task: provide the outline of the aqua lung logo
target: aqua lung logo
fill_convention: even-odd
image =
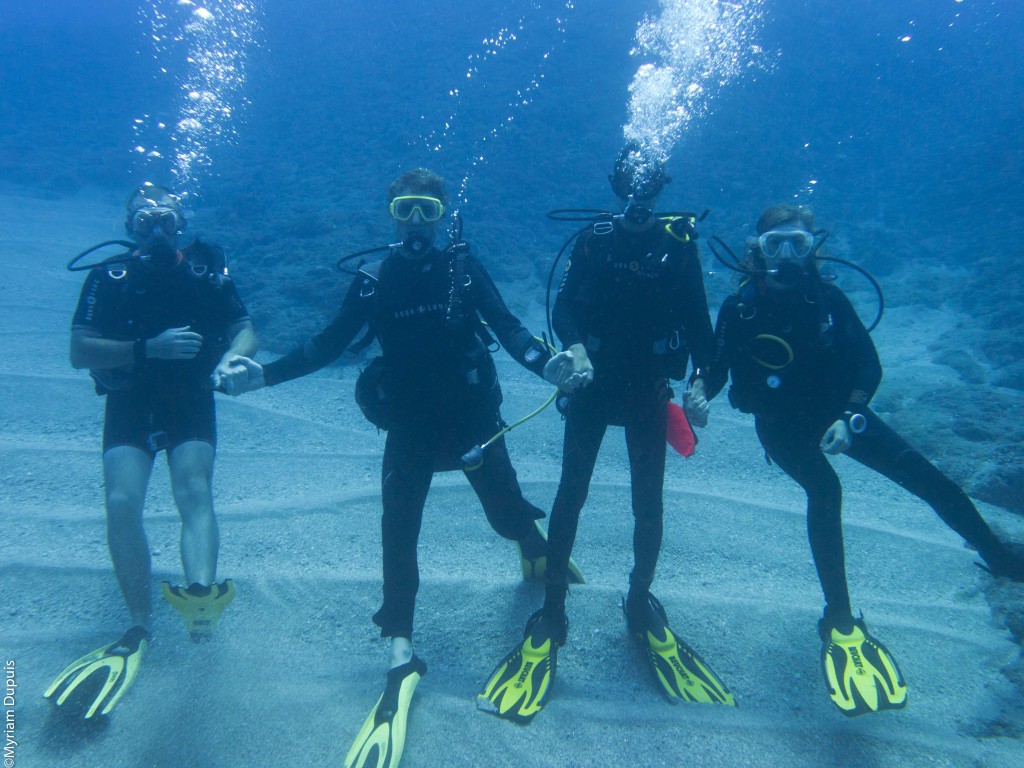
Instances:
[[[434,303],[396,311],[394,315],[395,319],[405,318],[444,310],[446,306],[442,303]]]
[[[98,280],[94,280],[90,286],[86,299],[86,303],[87,307],[85,315],[85,322],[91,322],[95,320],[97,299],[97,295],[100,285]]]
[[[692,687],[696,685],[696,683],[684,667],[677,656],[673,655],[670,659],[670,662],[673,668],[676,672],[683,680],[688,687]]]
[[[527,662],[523,670],[518,677],[514,685],[515,688],[522,688],[529,676],[534,664],[533,662]]]
[[[861,675],[867,674],[861,655],[856,647],[849,647],[848,649],[849,655],[856,669],[856,674]]]
[[[609,260],[611,267],[616,270],[624,270],[645,278],[656,279],[661,275],[658,268],[659,261],[656,261],[653,254],[648,254],[643,260],[619,261]],[[648,268],[644,266],[648,264],[653,264],[653,268]]]

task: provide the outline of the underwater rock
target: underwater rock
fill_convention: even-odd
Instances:
[[[963,381],[968,384],[985,384],[987,378],[985,370],[966,349],[959,348],[948,348],[937,351],[932,358],[933,362],[951,367],[955,370]]]
[[[1020,461],[1019,447],[1024,441],[1024,427],[1017,415],[1024,411],[1024,394],[1014,390],[977,389],[980,396],[965,398],[962,390],[944,388],[923,394],[916,403],[899,404],[894,410],[890,422],[899,431],[929,459],[961,485],[974,498],[1024,514],[1024,466]]]
[[[1019,454],[1012,447],[977,474],[970,484],[970,493],[977,498],[1024,514],[1024,468],[1021,464]]]

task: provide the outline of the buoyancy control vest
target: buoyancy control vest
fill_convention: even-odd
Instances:
[[[575,303],[578,321],[588,350],[598,360],[607,352],[607,360],[614,364],[634,364],[638,355],[653,364],[655,375],[678,380],[685,378],[689,354],[686,343],[680,297],[682,264],[686,258],[695,258],[695,232],[693,219],[671,218],[664,220],[656,237],[639,238],[624,232],[611,221],[597,221],[584,242],[587,270]]]
[[[410,303],[411,296],[397,296],[387,260],[360,265],[356,277],[361,281],[358,298],[367,302],[368,331],[353,347],[363,349],[376,338],[380,343],[384,355],[375,357],[359,375],[356,385],[356,401],[365,417],[380,429],[388,430],[400,419],[409,418],[433,405],[423,399],[421,389],[440,390],[449,406],[457,401],[464,408],[497,408],[502,400],[496,369],[489,350],[495,343],[468,298],[472,280],[466,265],[467,254],[464,248],[454,247],[436,262],[448,269],[442,284],[437,275],[424,276],[414,288],[415,301]],[[394,356],[433,354],[435,359],[423,361],[405,373],[408,379],[400,379]],[[420,343],[403,336],[411,331],[421,333]],[[397,339],[393,332],[400,323],[403,338]],[[429,385],[434,380],[446,384],[442,387]]]

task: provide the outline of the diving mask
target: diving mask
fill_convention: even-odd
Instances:
[[[400,221],[409,221],[418,210],[421,219],[426,222],[433,222],[439,220],[444,214],[444,206],[441,200],[433,197],[416,195],[407,195],[394,198],[390,203],[389,210],[392,217]]]
[[[757,241],[761,253],[768,259],[775,262],[784,261],[798,261],[806,258],[813,253],[817,239],[813,233],[798,229],[792,230],[771,230],[760,235]]]
[[[183,228],[183,221],[180,214],[176,209],[165,207],[154,207],[150,208],[143,208],[134,212],[130,218],[132,233],[139,237],[147,238],[155,234],[161,234],[168,238],[175,237]]]

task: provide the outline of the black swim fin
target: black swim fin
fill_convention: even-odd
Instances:
[[[1024,582],[1024,545],[1013,543],[1006,543],[997,541],[996,546],[983,552],[979,551],[985,563],[975,563],[995,578],[1006,578],[1019,583]]]
[[[427,670],[426,664],[414,655],[409,662],[389,670],[385,689],[374,708],[364,723],[345,759],[345,768],[397,768],[404,750],[410,704],[417,684]]]

